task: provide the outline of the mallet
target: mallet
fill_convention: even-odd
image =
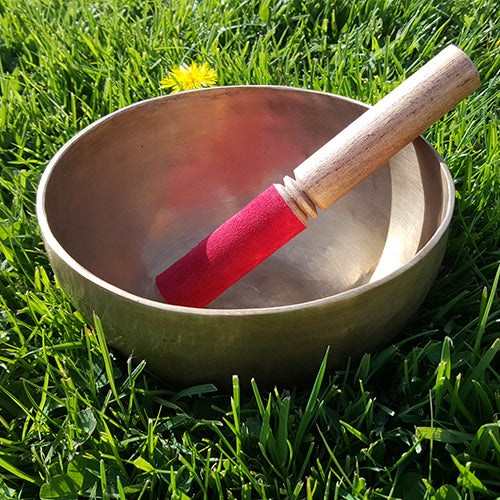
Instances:
[[[170,304],[193,307],[204,307],[285,244],[306,228],[308,216],[317,217],[316,207],[327,208],[412,141],[431,125],[477,88],[481,82],[476,66],[463,51],[452,45],[446,48],[297,167],[294,171],[294,178],[286,176],[281,184],[273,184],[174,264],[157,276],[156,283],[159,291],[166,302]]]

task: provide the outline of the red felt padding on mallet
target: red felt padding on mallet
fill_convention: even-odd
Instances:
[[[452,45],[445,49],[301,164],[294,171],[294,178],[285,177],[283,185],[278,184],[271,186],[184,256],[156,278],[157,287],[165,301],[170,304],[194,307],[204,307],[305,228],[308,216],[316,217],[316,206],[326,209],[371,173],[382,165],[479,86],[481,82],[476,68],[470,59],[459,49]]]
[[[195,307],[204,307],[219,295],[304,229],[306,225],[300,221],[275,188],[271,186],[253,200],[235,215],[224,223],[188,253],[156,278],[156,284],[165,301],[171,304]]]

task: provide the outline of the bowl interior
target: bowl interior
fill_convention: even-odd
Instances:
[[[329,94],[275,87],[235,87],[203,90],[145,101],[116,112],[90,126],[68,143],[54,160],[45,193],[44,208],[51,232],[69,256],[100,279],[141,297],[162,301],[153,282],[156,276],[272,183],[279,182],[301,162],[362,113],[367,107],[354,101]],[[308,228],[208,306],[218,308],[255,308],[301,303],[333,295],[384,277],[410,261],[442,224],[447,197],[446,179],[439,155],[420,137],[309,224]]]

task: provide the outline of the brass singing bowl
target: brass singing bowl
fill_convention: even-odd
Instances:
[[[50,263],[64,291],[89,322],[94,312],[100,317],[108,343],[119,352],[146,360],[148,369],[180,386],[206,382],[226,384],[234,373],[247,382],[252,376],[263,385],[308,383],[315,375],[329,345],[329,367],[334,368],[388,343],[417,310],[432,285],[442,261],[454,202],[454,183],[444,163],[435,150],[420,137],[309,224],[307,229],[204,309],[166,305],[155,288],[155,277],[272,183],[278,181],[368,108],[364,103],[326,93],[282,87],[244,86],[197,90],[143,101],[114,112],[90,125],[65,144],[48,165],[38,189],[37,214]]]

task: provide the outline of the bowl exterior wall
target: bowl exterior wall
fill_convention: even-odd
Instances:
[[[101,320],[108,343],[124,356],[147,361],[147,369],[171,382],[183,386],[211,382],[226,388],[230,387],[232,374],[237,374],[244,385],[254,378],[261,387],[302,385],[313,382],[327,348],[330,347],[328,370],[344,368],[349,358],[355,360],[388,344],[420,307],[438,272],[446,247],[446,233],[420,260],[391,279],[379,284],[368,284],[353,293],[340,294],[334,301],[325,300],[310,302],[281,312],[250,310],[241,314],[201,314],[195,309],[183,308],[167,310],[151,307],[149,303],[112,293],[90,281],[60,258],[57,253],[48,248],[50,261],[63,289],[80,312],[92,325],[94,313]]]

